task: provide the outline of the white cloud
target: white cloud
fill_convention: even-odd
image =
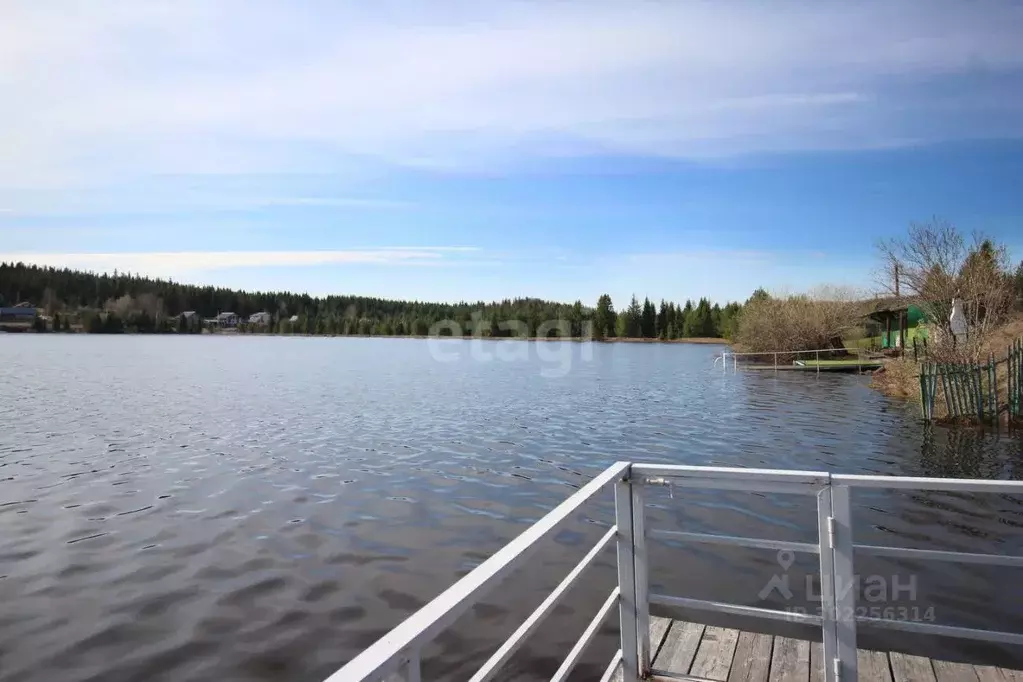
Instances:
[[[4,131],[0,186],[81,183],[125,174],[326,171],[345,165],[403,163],[442,169],[489,166],[558,153],[613,153],[701,158],[758,152],[883,147],[977,136],[1021,136],[1023,99],[1018,83],[1023,61],[1023,5],[996,2],[814,3],[523,2],[350,4],[227,0],[48,2],[4,2],[0,36],[0,130]]]
[[[115,270],[153,276],[178,278],[193,273],[242,268],[293,267],[357,264],[435,266],[453,263],[460,258],[478,251],[475,247],[442,246],[438,247],[390,247],[370,249],[302,251],[207,251],[92,253],[0,253],[0,262],[14,262],[98,272],[111,272]]]
[[[343,196],[271,196],[225,192],[220,196],[198,196],[185,190],[150,188],[133,195],[122,190],[118,192],[86,192],[64,191],[55,196],[53,192],[34,193],[12,192],[9,200],[18,205],[18,209],[0,209],[0,213],[21,217],[49,217],[99,215],[105,216],[130,214],[135,215],[177,213],[192,211],[213,212],[225,211],[232,212],[256,211],[272,208],[313,208],[390,209],[412,208],[413,204],[407,201]]]

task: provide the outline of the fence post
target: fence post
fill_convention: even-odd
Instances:
[[[919,372],[919,379],[922,416],[924,420],[928,420],[927,407],[928,400],[927,391],[927,387],[926,366],[921,364]]]
[[[978,420],[983,424],[984,418],[984,404],[981,367],[979,363],[975,361],[972,374],[975,387],[975,396]]]
[[[939,373],[946,405],[946,416],[951,418],[953,411],[951,397],[951,391],[944,363],[936,365],[936,369]]]
[[[1021,343],[1018,339],[1013,345],[1013,352],[1011,353],[1012,361],[1013,383],[1012,406],[1012,416],[1018,419],[1020,412],[1020,403],[1021,385],[1023,385],[1023,363],[1021,363],[1020,350]]]
[[[1009,346],[1009,355],[1006,356],[1006,371],[1009,372],[1009,394],[1006,398],[1006,423],[1008,424],[1013,419],[1013,396],[1016,395],[1013,389],[1015,382],[1013,375],[1013,347]]]
[[[837,678],[844,681],[857,680],[856,605],[857,591],[853,561],[853,546],[852,519],[849,487],[830,485],[832,511],[831,532],[829,538],[833,555],[835,602],[835,623],[837,647]]]
[[[1012,354],[1013,362],[1013,394],[1012,398],[1013,410],[1012,414],[1014,418],[1018,418],[1020,414],[1021,393],[1023,393],[1023,363],[1023,340],[1017,339],[1013,346],[1014,349]]]
[[[634,524],[632,504],[632,484],[628,477],[616,482],[615,489],[615,500],[617,535],[617,563],[620,593],[619,606],[621,647],[623,658],[623,682],[639,682],[638,640],[635,571],[635,557],[633,531]]]
[[[1009,346],[1008,359],[1008,370],[1009,387],[1007,399],[1008,407],[1008,420],[1013,419],[1016,413],[1016,401],[1019,390],[1019,379],[1016,370],[1016,358],[1015,354],[1016,346],[1015,342]]]
[[[948,364],[949,378],[952,389],[954,409],[954,416],[957,417],[961,416],[962,410],[962,405],[959,376],[957,365],[952,364]]]
[[[997,390],[997,363],[993,352],[989,352],[989,384],[990,406],[991,417],[994,425],[997,428],[999,424],[998,395]]]

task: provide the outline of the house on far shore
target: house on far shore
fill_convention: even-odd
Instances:
[[[259,312],[250,316],[248,323],[254,326],[268,326],[272,321],[272,317],[270,313],[264,312]]]
[[[198,317],[198,313],[195,311],[186,311],[181,314],[188,322],[190,322]]]
[[[29,303],[21,303],[12,307],[0,307],[0,321],[7,322],[17,322],[32,323],[35,319],[37,315],[37,309]]]
[[[293,315],[288,321],[292,324],[297,324],[299,321],[299,316],[297,315]]]
[[[221,328],[236,328],[239,322],[239,317],[236,313],[230,312],[221,312],[216,319],[216,324]]]

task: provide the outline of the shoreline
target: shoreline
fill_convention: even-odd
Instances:
[[[91,336],[95,337],[114,336],[178,336],[193,337],[197,336],[254,337],[266,337],[335,338],[367,338],[429,340],[433,339],[501,341],[554,342],[570,342],[581,343],[585,342],[606,343],[654,344],[733,345],[728,339],[709,337],[696,337],[676,339],[634,338],[622,338],[616,337],[601,339],[578,337],[531,337],[511,336],[507,337],[473,336],[390,335],[369,335],[357,334],[345,335],[313,334],[251,333],[229,330],[213,332],[205,331],[200,334],[175,332],[165,333],[148,333],[130,332],[90,334],[86,332],[74,330],[69,332],[36,332],[30,329],[10,333],[20,333],[32,335],[61,336]]]

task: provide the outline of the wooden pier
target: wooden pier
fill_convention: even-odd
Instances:
[[[814,372],[818,373],[825,372],[852,373],[872,372],[883,367],[883,362],[877,361],[821,361],[817,363],[813,361],[808,361],[800,364],[778,365],[749,363],[738,365],[738,369],[760,371],[793,371]]]
[[[1023,496],[1023,481],[923,478],[623,462],[614,463],[521,534],[330,676],[326,682],[378,682],[396,677],[404,682],[422,682],[422,650],[515,569],[527,565],[538,542],[550,537],[590,499],[613,488],[616,510],[613,524],[551,592],[470,678],[472,682],[497,682],[508,677],[501,670],[605,550],[616,548],[618,584],[613,588],[552,677],[550,682],[567,682],[586,651],[613,616],[620,622],[617,646],[607,656],[600,682],[615,679],[616,672],[652,667],[657,682],[675,679],[732,682],[852,682],[854,678],[876,682],[987,682],[1000,679],[1023,682],[1023,672],[935,660],[893,652],[855,651],[857,622],[874,628],[894,625],[877,618],[840,616],[855,612],[855,590],[823,591],[821,615],[780,611],[650,592],[648,543],[668,540],[818,554],[822,584],[852,586],[855,575],[853,551],[889,556],[1023,568],[1023,556],[856,544],[850,500],[852,489],[884,489],[958,491]],[[817,543],[647,528],[645,489],[667,485],[685,489],[735,490],[813,496],[816,500]],[[823,665],[823,646],[814,642],[649,616],[650,605],[787,622],[818,627],[829,651],[829,665]],[[1023,633],[906,621],[895,624],[901,630],[932,637],[956,637],[1023,646]]]
[[[710,680],[722,682],[824,682],[822,643],[655,617],[651,617],[651,647],[653,675],[650,679],[655,682],[673,682],[679,680]],[[858,679],[864,682],[1023,682],[1023,671],[937,660],[895,652],[884,652],[860,650],[857,657]],[[610,680],[622,682],[621,665]]]

